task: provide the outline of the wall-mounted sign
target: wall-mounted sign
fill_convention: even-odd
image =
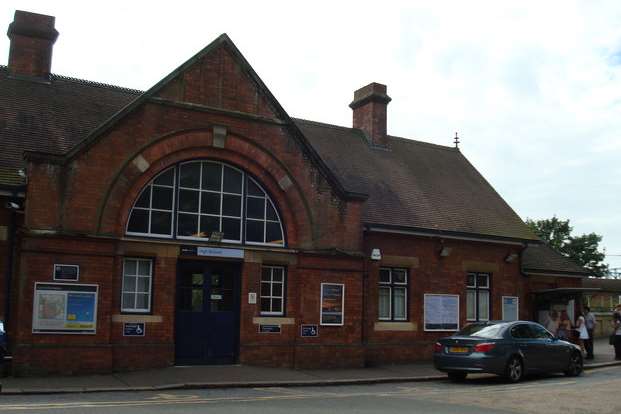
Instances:
[[[248,304],[256,304],[257,302],[257,293],[255,292],[249,292],[248,295]]]
[[[316,325],[301,325],[301,329],[300,333],[301,337],[317,337],[318,335],[318,326]]]
[[[32,333],[59,333],[82,334],[92,334],[96,333],[97,315],[98,285],[92,285],[51,283],[42,283],[36,282],[34,292],[32,329]]]
[[[259,325],[259,333],[281,333],[281,326],[279,325]]]
[[[321,283],[321,298],[320,321],[322,325],[342,326],[344,323],[344,292],[345,288],[344,284],[325,283]]]
[[[502,296],[502,319],[506,321],[514,321],[519,319],[519,298],[512,296]]]
[[[242,259],[244,258],[244,250],[240,249],[234,249],[215,247],[193,246],[188,245],[180,246],[180,255],[185,256],[192,256],[215,257],[225,258]]]
[[[124,323],[123,326],[123,336],[145,336],[145,324],[146,323],[143,322],[139,323]]]
[[[79,277],[79,266],[77,265],[58,264],[54,264],[53,277],[54,280],[65,281],[78,281]]]
[[[439,294],[424,294],[424,331],[457,331],[459,328],[459,295]]]

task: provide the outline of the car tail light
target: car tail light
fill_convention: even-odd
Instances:
[[[495,348],[496,343],[481,343],[474,346],[473,352],[478,352],[485,353],[490,351]]]
[[[434,345],[433,349],[434,353],[441,353],[443,347],[441,343],[437,342]]]

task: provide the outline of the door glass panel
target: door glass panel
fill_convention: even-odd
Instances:
[[[191,299],[191,310],[195,312],[199,312],[203,310],[204,292],[202,288],[194,288],[190,291],[192,292]]]
[[[233,311],[233,299],[232,278],[229,276],[216,273],[212,273],[210,281],[211,283],[210,304],[210,308],[211,312]]]

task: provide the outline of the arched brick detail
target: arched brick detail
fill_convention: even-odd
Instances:
[[[129,213],[135,200],[146,184],[162,171],[179,162],[194,159],[209,159],[228,163],[245,171],[258,180],[276,204],[279,211],[285,232],[288,246],[308,245],[312,236],[312,215],[306,199],[293,177],[274,155],[251,140],[241,135],[230,133],[226,140],[226,149],[212,147],[212,131],[199,130],[178,132],[157,139],[137,153],[131,155],[117,174],[103,199],[99,209],[99,220],[98,233],[102,234],[120,236],[124,235]],[[142,173],[132,161],[140,155],[149,163],[148,169]],[[287,191],[283,191],[277,182],[285,176],[289,177],[293,184]]]

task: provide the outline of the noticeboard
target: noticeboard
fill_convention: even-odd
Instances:
[[[506,321],[515,321],[519,319],[519,298],[512,296],[502,296],[502,319]]]
[[[58,264],[54,264],[53,275],[53,280],[66,281],[78,281],[79,277],[79,266],[77,265]]]
[[[326,283],[321,283],[321,295],[320,324],[330,326],[342,326],[344,323],[344,292],[345,288],[344,284]]]
[[[97,315],[98,285],[50,283],[42,283],[35,283],[33,307],[32,332],[39,334],[47,333],[52,334],[96,334]]]
[[[459,295],[443,294],[424,294],[424,331],[457,331],[459,328]]]

